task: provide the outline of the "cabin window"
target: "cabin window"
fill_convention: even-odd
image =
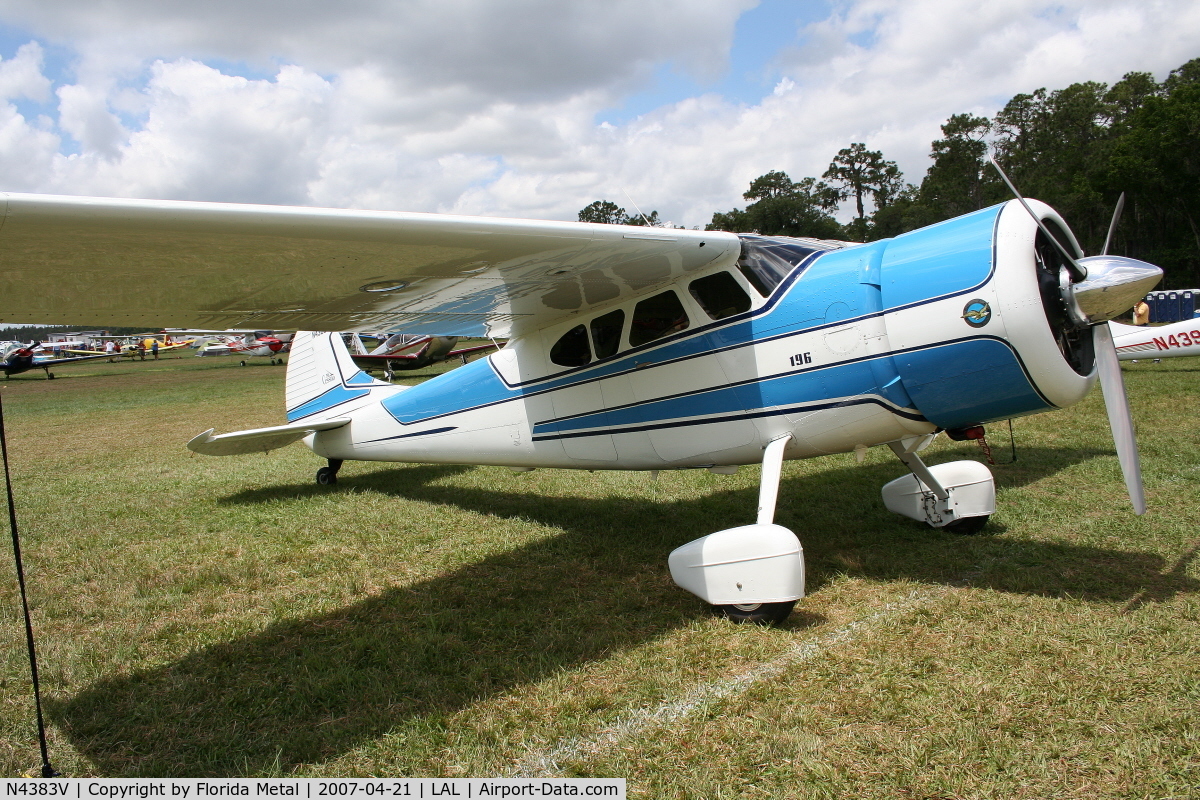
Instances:
[[[619,348],[622,330],[624,325],[625,315],[624,310],[616,310],[592,320],[590,325],[593,345],[597,359],[605,359],[615,354]]]
[[[737,264],[739,270],[753,287],[764,297],[768,296],[793,270],[812,254],[827,249],[821,246],[806,246],[800,243],[775,240],[764,237],[743,236],[741,254]]]
[[[683,305],[674,291],[667,291],[641,301],[635,307],[629,337],[630,346],[635,347],[687,328],[690,323]]]
[[[554,345],[550,351],[550,360],[555,364],[567,367],[576,367],[588,364],[592,359],[586,328],[581,324],[566,332]]]
[[[724,271],[692,281],[689,286],[689,292],[711,319],[717,320],[749,310],[751,306],[751,300],[749,296],[730,273]]]

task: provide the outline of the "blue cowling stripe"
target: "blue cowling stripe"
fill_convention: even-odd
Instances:
[[[904,383],[917,406],[928,419],[941,427],[950,429],[966,427],[1044,411],[1053,407],[1035,388],[1018,358],[1009,345],[1000,339],[981,338],[894,355]]]

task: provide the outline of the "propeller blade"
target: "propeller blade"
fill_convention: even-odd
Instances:
[[[995,168],[1008,188],[1014,196],[1022,205],[1049,241],[1056,247],[1067,262],[1067,268],[1073,282],[1079,282],[1085,280],[1087,276],[1086,270],[1080,265],[1076,259],[1052,233],[1042,220],[1035,213],[997,162],[994,157],[989,157],[989,161]]]
[[[1107,255],[1108,253],[1112,238],[1123,211],[1125,200],[1125,193],[1122,192],[1117,202],[1104,244],[1101,255]]]
[[[1097,368],[1109,422],[1125,482],[1135,513],[1140,515],[1145,513],[1146,505],[1140,465],[1140,460],[1135,439],[1132,419],[1115,346],[1108,323],[1093,326],[1093,339]]]

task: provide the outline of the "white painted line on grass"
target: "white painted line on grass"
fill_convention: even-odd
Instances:
[[[506,774],[512,777],[542,777],[556,775],[562,771],[561,764],[597,756],[624,740],[642,733],[657,725],[682,720],[717,702],[743,693],[755,684],[778,676],[793,665],[810,661],[836,646],[852,640],[864,631],[889,618],[913,610],[941,593],[914,591],[901,600],[887,605],[868,617],[854,621],[793,647],[774,659],[735,676],[697,686],[679,699],[631,712],[591,737],[576,737],[548,750],[530,752]]]

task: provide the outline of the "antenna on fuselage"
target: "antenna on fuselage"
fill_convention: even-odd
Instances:
[[[626,190],[622,187],[622,192],[644,221],[647,227],[653,227],[651,222],[641,210]]]

